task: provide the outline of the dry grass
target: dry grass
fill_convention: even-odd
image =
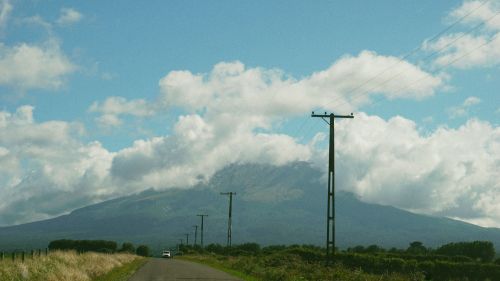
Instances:
[[[78,254],[75,252],[65,252],[58,251],[50,253],[48,256],[37,257],[34,259],[26,259],[24,263],[19,260],[14,261],[7,259],[0,261],[0,280],[5,281],[31,280],[36,281],[91,281],[96,277],[105,274],[114,268],[133,261],[138,257],[130,254],[110,254],[90,253]]]

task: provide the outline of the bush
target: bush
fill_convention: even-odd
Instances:
[[[149,257],[151,255],[150,248],[148,246],[144,245],[140,245],[137,247],[136,254],[140,256]]]
[[[135,248],[133,244],[129,242],[124,242],[121,247],[120,252],[136,253],[135,252]]]
[[[113,241],[97,240],[74,240],[62,239],[60,240],[55,240],[50,242],[48,246],[49,250],[75,250],[80,253],[92,251],[93,252],[114,253],[117,249],[117,243]]]
[[[466,242],[452,243],[446,244],[436,249],[436,253],[443,255],[454,256],[460,255],[469,257],[473,259],[482,261],[483,262],[491,262],[495,256],[495,252],[494,247],[492,242],[486,241],[475,241],[473,242]]]

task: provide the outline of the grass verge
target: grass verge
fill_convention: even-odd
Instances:
[[[183,256],[181,257],[177,257],[175,258],[193,262],[194,262],[206,265],[216,269],[220,270],[229,274],[233,276],[241,279],[245,281],[262,281],[262,280],[244,273],[227,267],[223,264],[213,259],[211,259],[201,256]]]
[[[6,259],[0,262],[0,281],[85,281],[94,280],[100,276],[104,276],[115,269],[125,266],[139,259],[136,255],[120,253],[114,254],[91,253],[93,252],[78,254],[73,251],[55,251],[46,256],[39,256],[27,259],[23,262],[19,260],[13,261]]]
[[[129,279],[135,272],[145,264],[148,260],[147,258],[141,258],[138,258],[131,262],[115,268],[106,274],[99,276],[98,277],[93,279],[93,281],[125,281]]]

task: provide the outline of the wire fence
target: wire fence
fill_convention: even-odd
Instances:
[[[46,249],[39,249],[27,251],[23,250],[19,250],[8,252],[0,251],[0,262],[6,260],[10,260],[14,261],[19,260],[23,262],[27,259],[34,259],[39,258],[43,256],[48,256],[49,252],[49,248],[44,248]]]

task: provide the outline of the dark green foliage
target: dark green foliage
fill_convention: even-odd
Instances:
[[[374,245],[365,248],[361,246],[351,248],[346,252],[336,252],[334,259],[337,267],[344,269],[344,275],[336,275],[337,271],[324,266],[325,257],[323,248],[307,245],[296,245],[288,246],[280,245],[261,248],[254,245],[236,245],[231,248],[227,248],[217,244],[212,244],[206,247],[207,252],[218,256],[221,261],[230,261],[231,268],[243,271],[244,273],[257,276],[264,280],[332,280],[332,276],[337,276],[335,280],[424,280],[424,275],[426,280],[453,281],[473,281],[500,280],[500,266],[492,263],[487,263],[465,256],[455,256],[439,255],[424,247],[422,243],[410,243],[411,251],[394,249],[387,251]],[[351,275],[356,272],[358,279],[341,279]],[[415,252],[422,253],[425,248],[425,254],[411,254]],[[350,270],[350,273],[345,273],[345,270]],[[297,278],[298,274],[304,278]],[[249,254],[252,248],[254,253]]]
[[[205,247],[205,251],[217,254],[225,254],[225,247],[219,244],[210,244]]]
[[[135,252],[135,248],[133,244],[129,242],[124,242],[121,247],[120,252],[136,253]]]
[[[407,248],[406,252],[410,254],[419,255],[421,255],[427,253],[427,251],[426,247],[424,247],[422,242],[416,241],[413,242],[409,244],[411,245]]]
[[[151,256],[151,252],[149,247],[145,245],[139,245],[137,248],[136,253],[137,255],[147,257]]]
[[[116,252],[117,248],[117,243],[113,241],[99,240],[74,240],[62,239],[60,240],[55,240],[50,242],[48,246],[49,250],[75,250],[78,252],[86,252],[91,251],[95,252],[112,253]]]
[[[488,241],[476,241],[472,242],[468,242],[450,243],[439,247],[436,251],[437,254],[452,256],[460,255],[469,257],[473,259],[482,261],[483,262],[491,262],[495,256],[495,252],[494,247],[492,243]]]

